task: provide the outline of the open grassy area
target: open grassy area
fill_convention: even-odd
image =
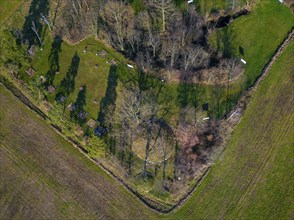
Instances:
[[[64,133],[74,136],[77,125],[70,124],[63,117],[71,118],[69,111],[64,109],[70,102],[83,103],[85,111],[89,113],[86,119],[92,118],[96,120],[102,110],[101,105],[102,100],[106,101],[109,106],[113,104],[119,105],[120,94],[123,84],[118,76],[111,71],[111,65],[106,62],[116,58],[125,67],[128,61],[120,54],[91,38],[85,40],[75,45],[70,45],[65,42],[55,40],[47,30],[42,50],[36,46],[36,54],[31,64],[38,72],[32,77],[28,77],[24,72],[28,66],[23,66],[21,70],[24,81],[28,83],[33,91],[35,101],[39,102],[43,99],[38,95],[44,92],[49,102],[55,106],[51,117],[58,126],[62,127]],[[273,1],[261,0],[248,16],[244,16],[238,19],[226,28],[222,29],[212,37],[215,46],[229,55],[243,57],[247,62],[245,74],[243,78],[231,88],[231,101],[235,102],[239,97],[240,91],[254,82],[265,64],[291,28],[294,20],[293,15],[285,6]],[[181,103],[188,102],[191,106],[196,93],[199,111],[203,103],[209,103],[209,112],[202,112],[200,120],[207,116],[223,117],[225,111],[226,87],[208,86],[199,85],[195,91],[194,85],[173,83],[175,84],[165,84],[164,93],[168,93],[172,97],[171,101],[172,105],[171,114],[168,119],[171,124],[176,124],[180,117]],[[30,4],[26,0],[26,7],[21,8],[19,14],[13,18],[10,28],[21,28]],[[50,95],[40,84],[40,75],[53,79],[51,83],[57,90]],[[226,7],[223,0],[202,1],[208,11],[214,5],[218,7]],[[66,102],[62,104],[56,104],[57,94],[65,89],[70,89]],[[99,142],[95,142],[91,145],[100,147],[89,154],[94,157],[104,155],[104,145]],[[140,172],[142,161],[136,158],[135,173]],[[95,54],[107,49],[108,54],[105,59]],[[194,114],[191,110],[188,120],[193,121]],[[239,54],[239,46],[243,49],[244,56]],[[84,121],[82,126],[86,134],[87,128]],[[157,86],[161,83],[160,79],[155,79]],[[173,168],[169,168],[169,174],[173,175]],[[79,141],[87,142],[81,137]],[[92,147],[87,143],[88,150]],[[68,84],[71,88],[66,88]],[[81,89],[84,85],[86,89]],[[148,190],[153,187],[149,186]]]
[[[106,63],[113,59],[119,62],[125,62],[125,60],[121,54],[117,53],[112,49],[106,47],[101,43],[93,39],[87,39],[76,45],[72,46],[64,42],[60,42],[58,46],[54,42],[49,35],[42,51],[38,51],[33,61],[32,65],[37,71],[36,79],[41,75],[48,77],[49,73],[53,80],[52,84],[57,90],[52,94],[48,94],[48,98],[50,102],[54,102],[57,98],[57,94],[61,86],[61,81],[66,78],[66,74],[72,74],[73,80],[72,91],[68,97],[65,104],[66,106],[71,102],[75,102],[79,93],[81,86],[86,86],[85,104],[85,110],[93,117],[97,120],[101,99],[104,97],[108,83],[108,77],[111,65],[110,63]],[[59,69],[56,74],[50,74],[52,66],[58,63]],[[107,51],[107,55],[105,58],[95,55],[103,50]],[[76,65],[77,71],[76,75],[70,72],[71,65]],[[51,54],[58,54],[58,58],[54,61],[50,61]],[[72,64],[75,54],[79,62]],[[32,79],[26,79],[29,81]]]
[[[252,85],[261,72],[262,69],[274,53],[279,44],[281,43],[294,24],[294,16],[290,9],[276,1],[266,0],[260,0],[251,10],[249,15],[240,17],[227,27],[220,29],[213,35],[211,40],[216,49],[223,52],[227,56],[243,58],[247,63],[245,67],[245,72],[244,76],[241,80],[246,83],[247,87]]]
[[[274,65],[268,76],[255,92],[244,117],[234,133],[224,153],[200,186],[186,204],[177,211],[168,215],[156,215],[150,211],[111,178],[84,157],[31,112],[27,109],[1,86],[0,88],[1,102],[6,107],[0,109],[1,123],[6,125],[1,127],[1,151],[0,214],[1,218],[78,218],[139,219],[216,219],[220,218],[233,219],[292,219],[294,202],[293,193],[293,163],[294,125],[293,71],[293,66],[291,62],[294,52],[294,41]]]
[[[208,16],[214,13],[215,12],[220,11],[225,12],[223,11],[228,11],[231,9],[236,9],[240,8],[245,5],[246,0],[236,0],[234,6],[233,3],[232,5],[233,1],[223,0],[194,0],[193,3],[188,4],[186,0],[173,0],[177,7],[184,9],[187,8],[188,5],[190,5],[194,4],[196,8],[202,15],[206,15]],[[139,1],[141,0],[137,0],[137,2]]]
[[[228,8],[232,8],[233,4],[226,0],[198,0],[194,1],[198,7],[199,7],[202,14],[209,14],[214,12],[217,10],[227,10]],[[235,3],[234,8],[242,7],[245,2],[245,0],[236,0]]]
[[[268,76],[257,89],[254,94],[242,120],[233,134],[223,154],[217,163],[213,167],[211,171],[187,203],[177,212],[168,217],[174,219],[293,219],[294,192],[293,188],[294,178],[293,166],[294,162],[293,158],[294,148],[294,122],[293,65],[292,60],[294,53],[294,41],[273,66]]]
[[[0,109],[1,128],[0,131],[0,171],[1,175],[0,188],[0,219],[38,219],[42,218],[61,219],[92,219],[96,218],[119,219],[127,219],[130,215],[135,219],[141,219],[152,218],[153,214],[140,202],[118,183],[85,157],[76,149],[53,131],[46,123],[25,107],[11,94],[1,85],[0,88],[0,95],[1,105],[6,107]]]
[[[24,0],[1,0],[0,3],[0,24],[1,28],[2,26],[6,21],[14,12],[15,10]]]

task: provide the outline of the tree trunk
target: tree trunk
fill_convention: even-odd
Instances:
[[[131,133],[131,135],[129,144],[129,148],[128,163],[128,172],[130,176],[132,173],[132,162],[133,154],[132,150],[133,138]]]
[[[166,29],[165,28],[165,10],[163,4],[162,7],[162,30],[164,33]]]
[[[132,159],[133,155],[131,147],[130,148],[130,149],[128,157],[128,174],[131,175],[132,173]]]
[[[148,129],[148,136],[146,145],[145,150],[146,150],[145,155],[146,153],[145,157],[143,170],[142,175],[145,176],[147,175],[147,164],[149,160],[150,147],[151,137],[150,133],[150,129]]]
[[[162,180],[164,181],[166,177],[166,167],[167,163],[166,154],[165,157],[163,164],[163,179]]]

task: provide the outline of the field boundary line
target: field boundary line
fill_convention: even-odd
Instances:
[[[89,156],[86,151],[80,144],[69,137],[66,137],[59,128],[59,127],[51,123],[47,115],[46,115],[31,101],[11,82],[2,75],[0,75],[0,84],[6,89],[30,110],[34,112],[39,118],[44,120],[44,121],[48,122],[48,125],[66,141],[72,145],[81,152],[84,156],[95,164],[99,166],[102,170],[113,178],[117,181],[129,191],[139,200],[143,203],[149,208],[161,214],[167,214],[175,210],[183,204],[193,193],[198,187],[209,172],[211,167],[209,165],[204,172],[196,182],[196,184],[190,189],[186,195],[182,198],[174,205],[166,209],[158,208],[150,202],[157,203],[151,199],[145,198],[122,179],[116,175],[109,169],[98,160]]]
[[[196,183],[188,193],[184,196],[174,205],[170,208],[166,209],[161,209],[155,206],[148,202],[148,200],[157,203],[151,199],[147,199],[142,196],[122,179],[116,175],[98,160],[91,157],[86,153],[84,148],[78,143],[65,136],[54,124],[49,123],[51,127],[69,143],[79,150],[82,154],[95,164],[97,165],[105,172],[115,179],[129,191],[149,208],[161,214],[167,214],[172,212],[176,210],[182,206],[193,194],[202,182],[202,181],[210,172],[211,166],[209,166],[197,181]],[[252,93],[268,74],[272,66],[276,60],[284,51],[288,45],[290,41],[294,38],[294,27],[292,27],[291,31],[288,32],[287,36],[279,46],[269,61],[264,67],[261,74],[255,82],[253,86],[248,89],[243,96],[246,96]],[[11,82],[2,75],[1,75],[0,79],[0,83],[11,93],[24,104],[28,108],[34,112],[47,122],[48,118],[46,114],[41,110],[30,100]],[[239,103],[235,107],[240,108]],[[232,110],[235,111],[236,109]]]
[[[252,88],[254,91],[256,88],[263,80],[268,74],[271,68],[274,63],[280,56],[285,50],[289,44],[292,39],[293,41],[294,37],[294,25],[291,30],[288,32],[287,36],[275,51],[273,55],[268,62],[264,67],[262,70],[261,74],[258,78],[254,84],[250,89]]]
[[[234,112],[238,111],[239,114],[240,112],[240,118],[238,119],[238,123],[239,123],[245,110],[250,103],[250,98],[253,92],[265,78],[268,74],[271,69],[271,68],[274,63],[280,56],[285,50],[290,42],[294,39],[294,26],[293,26],[284,39],[276,49],[274,53],[266,64],[263,68],[260,75],[258,77],[255,81],[253,85],[247,89],[244,93],[239,99],[239,100],[233,109],[229,113],[231,116]]]

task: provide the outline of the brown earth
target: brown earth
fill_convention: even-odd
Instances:
[[[152,218],[152,211],[146,208],[136,197],[129,193],[115,180],[109,176],[96,165],[86,158],[76,149],[61,137],[41,119],[37,118],[35,114],[29,110],[6,90],[3,86],[0,86],[0,98],[1,102],[0,115],[0,172],[1,176],[0,187],[0,219],[12,219],[16,218],[29,219],[40,219],[44,218],[57,219],[87,219],[91,218],[118,219],[140,219]]]

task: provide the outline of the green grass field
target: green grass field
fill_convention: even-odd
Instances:
[[[255,91],[243,118],[233,134],[222,156],[213,167],[209,175],[207,176],[191,198],[180,210],[172,215],[173,219],[293,219],[294,191],[293,187],[294,179],[293,165],[294,143],[294,124],[293,63],[291,62],[294,54],[294,43],[293,40],[289,47],[284,53],[276,62],[267,77]]]
[[[86,97],[86,104],[85,109],[90,115],[96,119],[98,116],[99,108],[101,99],[104,97],[108,83],[108,77],[111,65],[107,62],[113,59],[117,60],[120,62],[126,62],[122,55],[109,48],[105,47],[102,43],[90,38],[85,40],[73,47],[65,42],[61,43],[58,63],[60,67],[59,73],[54,76],[53,86],[57,88],[57,93],[61,82],[65,77],[73,58],[76,52],[80,60],[76,77],[74,79],[75,83],[74,84],[73,91],[69,96],[66,103],[75,102],[81,86],[86,85],[87,92]],[[37,78],[41,75],[45,76],[50,69],[50,63],[48,60],[53,47],[54,48],[51,37],[49,36],[42,51],[38,51],[33,61],[32,65],[37,71]],[[103,58],[95,54],[103,50],[106,50],[108,53],[107,57]],[[48,94],[48,97],[51,102],[54,102],[56,96],[56,92],[52,94]],[[87,52],[84,51],[87,46]]]
[[[223,52],[225,55],[235,57],[243,58],[247,63],[245,66],[245,72],[244,76],[241,80],[246,83],[247,87],[252,85],[261,72],[262,69],[274,53],[276,49],[294,25],[294,17],[289,8],[281,4],[277,1],[265,0],[260,0],[252,9],[249,15],[240,17],[227,27],[220,29],[212,36],[211,41],[216,49]],[[239,51],[243,50],[243,54]]]
[[[156,219],[160,218],[175,219],[292,219],[294,202],[293,193],[294,174],[293,169],[294,123],[293,68],[292,59],[294,52],[294,45],[293,40],[289,47],[273,66],[268,76],[255,91],[243,118],[234,133],[223,154],[199,187],[183,207],[169,215],[157,215],[153,213],[132,196],[115,181],[93,164],[52,130],[45,122],[38,118],[18,101],[4,88],[0,86],[1,102],[5,107],[0,109],[1,124],[5,124],[1,129],[1,150],[0,215],[2,219],[13,218],[97,218],[102,217],[112,219]]]
[[[250,15],[241,17],[234,22],[228,28],[222,29],[212,37],[211,41],[214,42],[215,47],[222,51],[225,47],[225,53],[229,53],[232,56],[242,57],[247,61],[246,70],[243,78],[231,88],[231,105],[236,102],[239,96],[240,92],[253,83],[260,73],[263,67],[290,29],[293,24],[294,18],[289,9],[276,2],[265,0],[261,0],[253,10]],[[70,93],[65,105],[67,105],[71,102],[75,102],[81,86],[86,85],[87,90],[85,103],[85,111],[89,112],[89,117],[97,119],[100,108],[101,99],[105,96],[106,89],[108,85],[108,77],[110,65],[105,62],[114,58],[124,63],[128,62],[121,55],[113,50],[106,47],[101,43],[92,39],[87,39],[74,46],[69,45],[62,41],[58,61],[60,67],[59,74],[54,76],[53,86],[60,87],[60,83],[64,78],[69,68],[72,59],[76,51],[80,59],[77,75],[74,79],[74,90]],[[198,105],[209,102],[210,106],[209,115],[219,117],[224,116],[226,101],[226,88],[222,87],[218,89],[212,86],[200,86],[198,98]],[[37,75],[33,78],[37,78],[41,75],[45,76],[50,69],[50,63],[49,58],[54,48],[53,40],[50,34],[46,34],[43,51],[38,50],[34,59],[32,65],[37,71]],[[182,85],[172,84],[168,86],[173,99],[174,114],[172,118],[177,121],[179,109],[178,97],[181,93],[180,89]],[[105,48],[109,53],[106,59],[95,55],[98,52]],[[23,21],[23,16],[19,15],[14,18],[17,22],[12,22],[12,26],[19,26],[21,18]],[[227,3],[222,0],[216,0],[213,5],[226,5]],[[57,93],[48,96],[49,101],[53,103]],[[238,51],[241,46],[245,56],[241,56]],[[209,5],[213,2],[201,1],[201,4]],[[27,82],[31,84],[32,78],[25,77]],[[83,52],[87,45],[90,51],[86,53]],[[140,1],[133,1],[135,5]],[[34,83],[31,88],[37,87]],[[216,98],[216,93],[218,93],[219,98]],[[97,63],[98,68],[94,67]],[[21,70],[24,72],[26,67]],[[39,94],[37,90],[34,93]],[[220,102],[219,108],[217,102]]]
[[[264,65],[284,38],[286,34],[290,29],[293,24],[294,18],[289,9],[275,2],[266,0],[261,0],[253,10],[250,15],[241,17],[234,22],[227,28],[220,30],[218,34],[219,44],[219,50],[223,50],[225,45],[225,50],[232,55],[242,57],[248,62],[246,66],[245,76],[233,87],[231,92],[233,96],[232,100],[236,101],[239,96],[240,88],[244,89],[246,80],[247,86],[252,84],[260,73]],[[46,93],[48,100],[56,106],[60,106],[55,103],[56,93],[61,86],[61,82],[66,76],[75,53],[80,59],[77,74],[74,79],[74,90],[70,93],[65,106],[72,102],[76,102],[81,86],[86,85],[87,91],[85,98],[85,111],[89,112],[88,118],[92,118],[97,119],[100,108],[100,103],[103,98],[107,97],[107,89],[111,83],[112,78],[109,77],[110,67],[106,62],[114,58],[125,65],[127,61],[122,55],[104,46],[101,42],[89,38],[76,45],[72,46],[63,41],[61,45],[58,62],[60,66],[59,74],[54,75],[53,85],[57,87],[57,91],[51,95]],[[35,57],[32,62],[32,66],[37,70],[37,74],[31,78],[24,75],[23,77],[31,86],[35,93],[34,99],[38,99],[39,90],[35,83],[38,79],[40,75],[46,75],[50,69],[50,63],[49,58],[55,46],[52,44],[53,40],[50,34],[46,34],[45,43],[42,51],[38,49]],[[225,88],[213,88],[209,86],[200,86],[198,97],[199,106],[207,101],[210,105],[210,112],[207,114],[222,116],[225,110]],[[172,116],[168,119],[173,123],[178,120],[179,110],[179,102],[178,98],[182,91],[182,85],[174,84],[168,84],[165,92],[172,96]],[[63,117],[63,113],[58,112],[58,118],[53,111],[52,117],[68,134],[73,135],[75,127],[64,122]],[[23,7],[18,15],[14,17],[11,25],[20,28],[23,20],[26,9]],[[104,155],[104,151],[100,149],[93,149],[90,156]],[[109,53],[106,58],[94,55],[103,49],[107,50]],[[15,0],[14,5],[1,0],[1,4],[10,8],[17,8],[15,4],[20,2]],[[119,94],[123,85],[119,81],[116,90],[118,94],[117,103],[119,103]],[[216,109],[217,103],[216,96],[218,96],[221,102],[220,109]],[[191,85],[187,85],[189,96],[194,92]],[[244,49],[244,57],[239,54],[239,45]],[[140,172],[142,160],[136,166],[136,171]],[[94,142],[94,146],[105,147],[99,142]],[[235,217],[234,211],[229,211],[229,216]],[[216,0],[217,5],[225,2]],[[240,210],[246,210],[242,203]],[[213,35],[212,40],[216,40],[217,35]],[[10,14],[6,13],[4,17],[8,18]],[[157,84],[161,83],[159,79],[155,80]],[[87,127],[84,123],[83,127],[85,131]],[[87,46],[87,53],[83,52]],[[90,143],[87,149],[91,150]],[[26,8],[29,4],[26,0]],[[204,206],[198,210],[204,210]],[[217,47],[217,43],[213,44]]]
[[[7,20],[14,12],[24,0],[1,0],[0,3],[0,24],[1,28],[2,26]]]

